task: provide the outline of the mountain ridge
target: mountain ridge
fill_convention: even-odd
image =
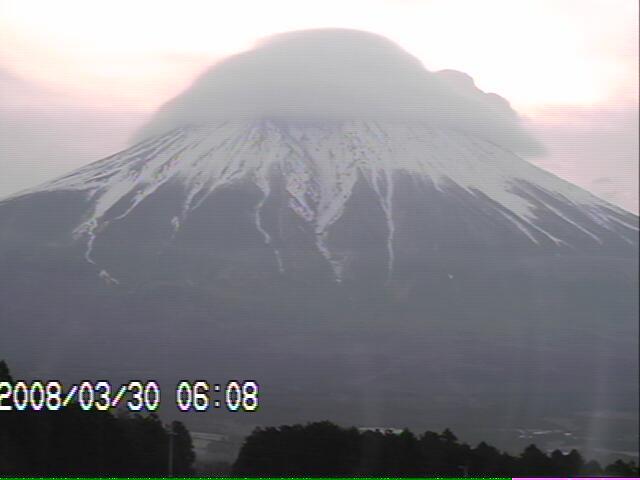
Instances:
[[[273,120],[261,120],[252,122],[211,124],[182,127],[142,142],[117,154],[81,168],[69,174],[1,201],[0,207],[30,195],[52,192],[81,192],[87,197],[86,209],[71,233],[74,239],[85,244],[84,258],[91,264],[94,244],[102,233],[131,214],[144,202],[151,202],[160,189],[171,188],[176,192],[172,212],[165,220],[172,230],[165,240],[171,242],[198,208],[218,190],[242,185],[258,194],[251,213],[255,229],[271,249],[281,274],[286,270],[278,245],[277,228],[266,226],[261,215],[270,197],[282,193],[288,197],[281,207],[293,214],[312,232],[314,247],[330,265],[336,281],[341,282],[346,262],[330,248],[333,227],[342,217],[359,182],[371,193],[371,200],[381,209],[386,231],[386,257],[388,276],[392,273],[395,255],[394,240],[396,229],[394,199],[401,195],[397,188],[427,188],[443,196],[458,196],[457,201],[473,200],[483,214],[505,224],[536,246],[552,244],[557,248],[575,249],[587,244],[592,248],[599,244],[623,242],[632,247],[637,244],[637,217],[533,165],[507,150],[481,138],[420,123],[334,122],[303,124]],[[106,268],[99,273],[109,282],[117,281]]]

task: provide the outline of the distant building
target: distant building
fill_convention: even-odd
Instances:
[[[404,429],[391,427],[358,427],[358,431],[361,432],[371,431],[372,432],[378,432],[384,434],[393,434],[398,435],[404,431]]]

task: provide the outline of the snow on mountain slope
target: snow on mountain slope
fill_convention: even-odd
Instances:
[[[332,226],[342,215],[358,178],[362,177],[375,193],[386,218],[387,232],[388,270],[394,269],[394,175],[402,171],[417,182],[432,182],[440,192],[455,185],[474,195],[490,199],[496,212],[536,245],[541,234],[559,245],[569,245],[560,233],[546,230],[539,219],[542,214],[558,217],[571,229],[580,231],[596,242],[603,242],[593,224],[619,233],[626,242],[633,243],[638,229],[628,214],[589,193],[530,164],[509,151],[481,138],[449,129],[435,128],[426,123],[328,122],[309,124],[262,120],[253,122],[208,124],[180,128],[142,142],[122,152],[92,164],[32,190],[21,192],[19,196],[39,191],[73,190],[87,192],[91,208],[74,230],[75,237],[86,242],[86,258],[90,263],[93,244],[100,231],[130,214],[141,202],[149,200],[160,187],[169,182],[178,184],[182,192],[180,214],[166,219],[176,232],[217,188],[242,181],[253,182],[262,192],[262,199],[255,205],[254,222],[266,244],[271,244],[271,235],[261,224],[261,210],[273,187],[273,174],[277,171],[284,177],[289,208],[313,228],[317,248],[331,265],[337,280],[341,278],[343,266],[330,251],[326,240]],[[578,217],[558,208],[557,202],[579,212]],[[279,251],[274,247],[279,266],[283,270]],[[592,223],[587,224],[579,220],[586,216]]]

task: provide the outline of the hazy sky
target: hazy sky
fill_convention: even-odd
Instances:
[[[547,154],[528,159],[636,213],[638,209],[638,6],[636,0],[370,0],[310,1],[290,0],[217,2],[189,0],[166,2],[0,0],[0,197],[28,187],[127,147],[136,131],[165,102],[183,90],[214,63],[251,47],[264,36],[298,29],[336,27],[359,29],[383,35],[417,58],[428,70],[455,69],[471,75],[480,89],[506,97],[521,116],[525,126],[547,147]]]

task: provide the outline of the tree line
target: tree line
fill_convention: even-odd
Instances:
[[[257,428],[246,439],[233,466],[233,474],[239,476],[361,476],[453,477],[476,476],[511,477],[544,476],[567,477],[605,475],[623,477],[638,477],[638,468],[634,462],[617,461],[603,468],[595,461],[585,461],[576,449],[567,454],[555,449],[549,456],[532,444],[519,455],[513,456],[483,442],[474,447],[459,442],[455,435],[447,429],[440,433],[428,431],[418,437],[406,429],[399,434],[376,431],[360,431],[355,428],[343,428],[327,421],[299,425],[262,428]]]
[[[237,476],[439,476],[443,477],[488,476],[498,477],[539,476],[573,477],[580,476],[597,476],[638,477],[638,467],[632,462],[617,461],[603,468],[598,462],[585,460],[575,449],[566,455],[557,450],[548,455],[532,444],[519,455],[511,455],[482,442],[475,447],[460,442],[449,429],[437,433],[428,431],[418,437],[407,429],[398,434],[341,427],[327,421],[303,425],[257,428],[246,438],[230,473]],[[195,455],[190,434],[181,422],[173,422],[170,428],[173,438],[170,456],[170,434],[157,415],[114,415],[109,411],[83,410],[75,403],[57,411],[0,411],[0,476],[144,476],[167,476],[170,472],[177,476],[194,476]],[[0,381],[14,382],[6,363],[0,360]]]
[[[74,403],[57,411],[40,410],[0,411],[0,476],[166,476],[169,472],[170,441],[169,433],[157,415],[113,415],[110,411],[84,410]],[[195,474],[192,465],[195,459],[190,433],[181,422],[173,422],[170,427],[173,436],[172,467],[174,475],[189,476]],[[0,361],[0,381],[14,382],[5,361]]]

